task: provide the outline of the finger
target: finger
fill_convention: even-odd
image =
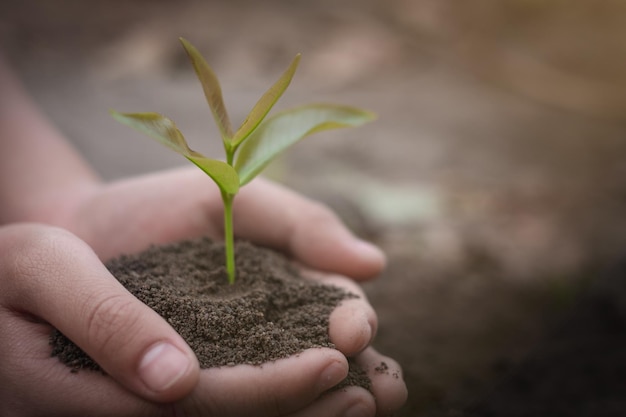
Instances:
[[[0,333],[2,337],[0,344],[0,357],[2,357],[2,368],[0,372],[0,415],[38,415],[72,417],[86,416],[101,417],[109,416],[124,417],[146,417],[163,415],[165,406],[160,406],[142,399],[124,388],[109,377],[97,372],[70,373],[65,365],[50,356],[49,338],[52,327],[43,323],[37,323],[18,313],[4,310],[0,314]]]
[[[235,199],[234,212],[235,232],[239,236],[257,243],[286,251],[304,264],[317,269],[339,273],[357,279],[370,279],[380,273],[386,262],[384,254],[377,247],[354,236],[338,218],[335,214],[326,207],[275,184],[260,179],[254,181],[244,188]]]
[[[306,277],[328,285],[336,286],[359,297],[344,300],[334,309],[329,318],[329,337],[334,346],[347,356],[351,357],[364,350],[372,341],[376,333],[378,324],[377,316],[374,310],[368,302],[365,294],[355,282],[346,278],[336,275],[320,273],[318,271],[306,270],[302,273]]]
[[[282,416],[304,407],[311,403],[320,395],[343,380],[348,374],[348,363],[341,353],[333,349],[319,348],[307,350],[297,355],[259,366],[243,365],[205,369],[201,371],[200,381],[192,396],[180,404],[185,415],[206,415],[227,417],[231,416],[235,417],[252,416],[257,417]]]
[[[376,416],[389,416],[401,408],[406,401],[408,396],[408,392],[403,377],[400,365],[394,360],[379,353],[374,349],[370,347],[355,358],[357,364],[366,371],[371,380],[372,384],[371,390],[376,400],[377,412]]]
[[[363,417],[374,416],[376,412],[376,405],[373,397],[368,391],[362,388],[353,386],[325,394],[313,403],[304,409],[289,415],[288,417]]]
[[[207,213],[208,208],[222,206],[218,188],[212,186],[210,179],[198,168],[188,168],[149,173],[135,177],[122,179],[108,184],[102,187],[81,205],[79,209],[64,226],[88,243],[101,259],[111,259],[122,254],[139,253],[150,246],[181,241],[208,235],[215,239],[223,238],[223,232],[219,231],[222,222],[215,223]]]
[[[43,234],[40,226],[24,226],[13,236],[10,261],[2,265],[10,270],[1,271],[15,279],[7,285],[7,296],[14,309],[26,311],[49,322],[85,351],[91,357],[112,377],[127,388],[149,400],[160,401],[172,401],[188,394],[194,387],[198,379],[199,367],[196,357],[184,341],[165,320],[130,294],[106,269],[88,246],[71,234],[60,229],[46,228]]]

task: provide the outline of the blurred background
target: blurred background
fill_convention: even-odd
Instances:
[[[366,286],[381,321],[376,346],[402,363],[410,392],[410,401],[399,415],[413,416],[463,408],[488,390],[504,373],[534,347],[601,268],[623,258],[626,236],[626,3],[616,0],[322,0],[314,1],[88,0],[3,0],[0,18],[0,45],[45,111],[107,180],[185,164],[182,158],[112,120],[107,110],[161,112],[173,118],[195,149],[221,158],[221,144],[197,80],[177,39],[180,35],[192,41],[218,73],[233,122],[237,124],[299,51],[303,54],[301,66],[278,108],[314,101],[329,101],[365,107],[378,113],[378,121],[355,130],[324,133],[301,142],[267,169],[266,175],[333,207],[356,233],[379,244],[389,255],[389,267],[379,280]]]

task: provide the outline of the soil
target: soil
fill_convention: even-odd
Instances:
[[[343,299],[358,297],[337,287],[324,285],[302,278],[296,267],[278,253],[243,242],[236,243],[237,278],[234,285],[229,284],[224,264],[224,245],[205,238],[163,246],[155,246],[137,255],[120,257],[109,261],[106,265],[110,272],[136,297],[166,319],[186,341],[196,354],[202,368],[228,366],[243,364],[259,365],[297,354],[308,348],[333,347],[328,335],[328,316]],[[73,370],[102,370],[89,356],[56,329],[51,336],[52,353]],[[333,389],[349,385],[356,385],[370,389],[370,380],[364,372],[351,362],[348,378]]]

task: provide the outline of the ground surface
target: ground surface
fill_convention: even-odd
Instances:
[[[458,410],[444,410],[440,415],[474,417],[490,417],[540,416],[573,417],[588,416],[616,417],[624,415],[626,408],[625,390],[626,358],[626,262],[605,271],[601,275],[575,304],[572,310],[522,362],[513,366],[504,373],[502,380],[492,391],[485,394],[462,412]]]
[[[221,151],[201,93],[176,39],[183,35],[197,45],[220,75],[232,119],[239,120],[297,51],[304,53],[300,70],[280,107],[308,101],[334,101],[366,107],[379,113],[379,121],[359,130],[321,135],[301,143],[270,168],[268,175],[332,206],[356,232],[380,244],[390,256],[389,267],[380,280],[366,287],[381,319],[377,348],[402,362],[411,396],[401,416],[458,411],[490,390],[524,356],[541,344],[545,334],[574,304],[578,294],[597,278],[597,271],[620,258],[626,243],[626,163],[624,28],[624,6],[616,1],[535,2],[475,0],[462,5],[449,1],[214,1],[69,1],[53,2],[29,0],[6,2],[0,22],[2,44],[42,106],[107,179],[180,165],[181,159],[111,120],[106,110],[159,111],[175,119],[194,147],[209,154]]]

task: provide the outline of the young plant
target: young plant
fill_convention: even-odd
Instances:
[[[233,201],[240,188],[251,181],[278,155],[288,147],[303,138],[317,132],[330,129],[358,126],[374,119],[374,114],[357,108],[330,104],[310,104],[283,111],[265,119],[270,110],[290,84],[300,60],[299,53],[282,75],[259,99],[237,131],[233,131],[224,103],[220,85],[214,72],[194,46],[185,39],[180,38],[201,83],[206,98],[220,133],[226,156],[226,161],[209,158],[190,149],[185,139],[172,120],[157,113],[119,113],[111,110],[112,116],[120,122],[144,133],[185,157],[208,175],[219,186],[224,207],[224,225],[227,273],[231,285],[235,280],[234,241],[232,211]]]

